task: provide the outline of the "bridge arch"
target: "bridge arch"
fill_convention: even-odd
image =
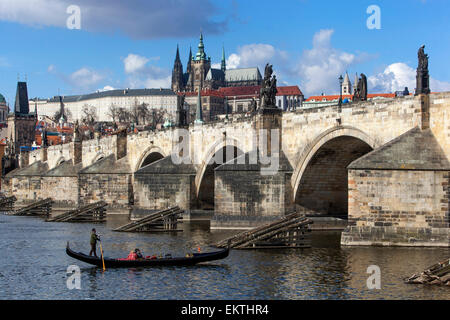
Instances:
[[[350,126],[338,126],[327,130],[318,136],[305,147],[304,151],[300,154],[292,176],[291,183],[293,190],[293,201],[306,211],[311,211],[326,215],[346,215],[348,210],[348,189],[347,166],[352,162],[377,147],[375,140],[361,130]]]
[[[167,156],[166,155],[160,147],[155,146],[151,146],[146,148],[146,149],[141,155],[138,160],[136,164],[135,171],[137,171],[141,168],[145,166],[163,158]]]
[[[210,206],[214,204],[214,169],[220,165],[224,164],[227,161],[229,161],[238,157],[244,153],[240,145],[238,140],[234,138],[224,137],[224,138],[216,142],[209,148],[204,157],[202,162],[199,167],[195,179],[196,196],[197,196],[198,202],[203,202]],[[219,163],[215,162],[219,157]]]

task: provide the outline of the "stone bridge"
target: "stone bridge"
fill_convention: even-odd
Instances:
[[[214,210],[211,226],[215,228],[247,228],[276,219],[294,210],[300,210],[313,215],[348,217],[349,226],[342,236],[342,244],[449,245],[450,93],[438,93],[428,95],[410,96],[310,109],[302,109],[291,112],[264,112],[222,121],[127,135],[123,132],[103,138],[48,147],[21,155],[21,167],[5,176],[6,190],[24,202],[52,196],[60,207],[72,207],[100,200],[108,202],[111,209],[156,210],[177,204],[189,213],[198,210]]]

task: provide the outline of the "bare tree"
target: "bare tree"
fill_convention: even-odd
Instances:
[[[61,113],[61,109],[59,110],[58,110],[54,113],[53,118],[56,123],[58,123],[62,115]],[[70,110],[66,109],[64,109],[64,116],[66,121],[68,121],[72,119],[72,114]]]
[[[157,124],[161,124],[165,122],[164,121],[168,116],[168,114],[166,110],[162,109],[155,109],[155,108],[149,110],[149,115],[148,119],[149,119],[148,123],[152,128],[156,128]]]
[[[119,116],[120,108],[113,104],[111,104],[108,110],[107,116],[111,117],[113,122],[115,122],[119,120]]]
[[[85,104],[82,109],[82,114],[81,123],[87,126],[93,126],[97,121],[97,116],[95,107]]]
[[[148,104],[144,103],[142,103],[137,107],[139,116],[143,123],[143,124],[147,124],[151,119],[150,115],[152,114],[148,108]]]
[[[119,107],[118,110],[118,118],[119,122],[130,122],[130,113],[127,109],[123,107]]]

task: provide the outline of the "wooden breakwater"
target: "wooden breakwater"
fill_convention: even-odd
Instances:
[[[247,231],[240,233],[216,243],[215,246],[224,248],[230,245],[230,248],[241,249],[296,248],[306,248],[311,246],[310,231],[309,225],[313,222],[311,220],[305,217],[305,215],[298,213],[293,213],[281,219]]]
[[[113,230],[115,231],[126,232],[138,232],[161,231],[177,231],[178,220],[181,219],[181,214],[184,212],[177,206],[158,211],[151,214],[136,221],[131,222],[124,225]]]
[[[98,202],[86,205],[73,210],[68,211],[61,214],[55,217],[50,218],[45,221],[52,222],[88,222],[101,223],[106,221],[106,209],[107,203],[104,201],[98,201]]]
[[[445,285],[450,286],[450,258],[429,267],[420,274],[415,274],[405,280],[405,283],[412,284],[426,284],[441,285]]]
[[[53,200],[50,198],[45,198],[47,199],[40,200],[32,203],[21,208],[17,210],[12,211],[11,215],[20,216],[49,216],[52,209]]]
[[[13,211],[14,209],[15,201],[16,203],[17,199],[15,196],[11,196],[9,197],[2,197],[0,200],[0,211],[6,212]]]

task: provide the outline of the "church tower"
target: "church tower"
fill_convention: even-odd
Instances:
[[[342,95],[348,95],[352,94],[352,85],[349,79],[349,78],[347,71],[344,80],[342,84]]]
[[[206,56],[204,49],[203,38],[202,34],[200,34],[200,40],[198,46],[198,51],[191,61],[191,71],[189,77],[190,81],[188,90],[192,91],[196,91],[201,90],[204,86],[206,76],[208,72],[211,67],[211,58]]]
[[[184,89],[183,72],[183,67],[180,58],[178,45],[177,44],[177,49],[176,56],[172,73],[172,90],[176,92],[182,91]]]

